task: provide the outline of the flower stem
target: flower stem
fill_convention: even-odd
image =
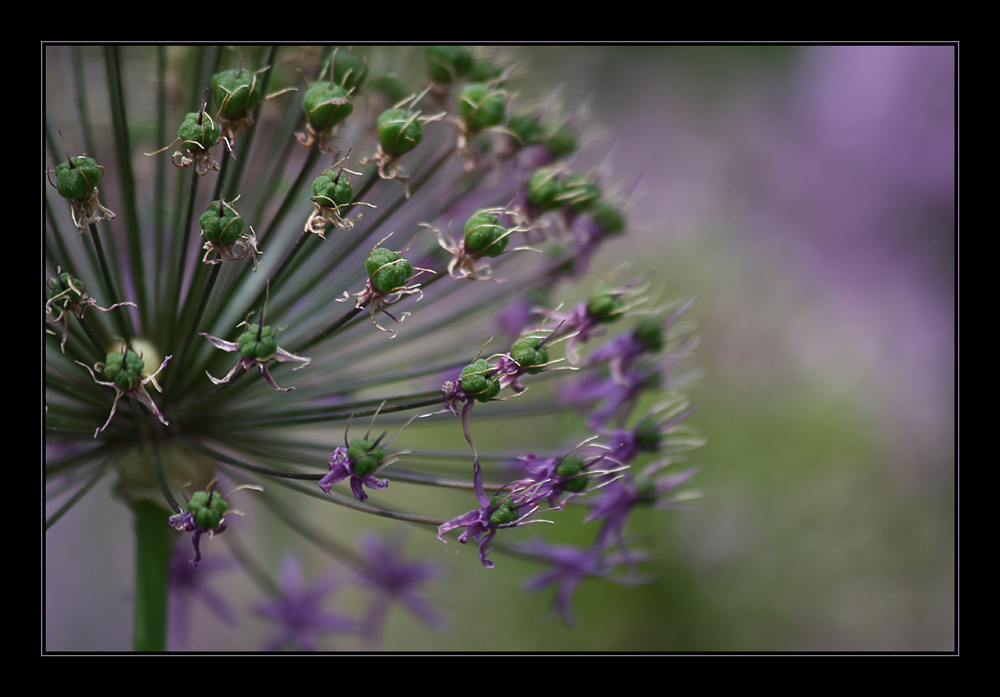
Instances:
[[[170,530],[164,510],[160,506],[148,501],[141,501],[134,505],[136,542],[136,577],[134,631],[133,647],[136,652],[166,651],[168,581],[171,550]]]

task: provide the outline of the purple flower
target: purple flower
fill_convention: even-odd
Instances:
[[[209,559],[197,567],[193,565],[187,553],[183,552],[181,547],[177,547],[171,559],[170,574],[170,585],[171,599],[170,606],[172,630],[171,635],[172,640],[182,645],[186,640],[191,612],[191,600],[197,598],[215,615],[230,626],[237,626],[239,622],[237,614],[225,598],[208,584],[208,578],[233,566],[233,559]]]
[[[363,487],[371,489],[383,489],[389,486],[388,480],[375,478],[374,474],[396,461],[395,457],[386,457],[385,449],[416,417],[411,418],[389,441],[382,442],[388,432],[384,432],[376,439],[370,439],[371,430],[379,411],[376,411],[371,424],[363,438],[358,438],[348,441],[349,424],[345,430],[344,445],[335,449],[328,464],[329,472],[319,482],[319,487],[327,494],[331,493],[332,485],[350,477],[350,485],[355,498],[360,502],[364,503],[368,497]]]
[[[402,555],[401,544],[398,538],[387,541],[373,535],[368,535],[361,541],[361,550],[364,557],[358,576],[363,586],[372,591],[373,596],[364,624],[366,634],[370,642],[375,642],[381,632],[388,609],[394,603],[399,603],[429,625],[441,631],[445,626],[445,619],[418,591],[423,584],[439,576],[441,572],[439,566],[430,562],[407,560]]]
[[[306,651],[320,651],[317,640],[320,635],[329,633],[348,634],[360,633],[363,628],[360,622],[352,618],[326,611],[323,606],[327,595],[340,585],[341,581],[329,575],[325,576],[311,585],[305,585],[301,565],[295,557],[286,557],[282,563],[279,582],[280,592],[277,597],[256,607],[256,613],[278,624],[278,628],[271,636],[266,645],[266,650],[275,651],[288,648]]]
[[[641,452],[654,453],[668,451],[672,453],[701,445],[703,440],[680,426],[680,423],[694,412],[697,407],[691,406],[683,395],[679,394],[653,407],[649,414],[630,429],[615,429],[611,431],[601,431],[609,440],[612,448],[605,454],[608,458],[619,463],[628,464],[635,460]]]
[[[597,373],[589,373],[574,381],[567,384],[559,393],[564,404],[574,404],[581,408],[590,408],[588,426],[596,429],[612,423],[621,423],[626,420],[635,404],[643,392],[661,387],[660,372],[657,368],[646,368],[635,367],[622,376],[621,382],[610,376],[603,376]]]
[[[168,355],[154,373],[146,374],[144,364],[141,375],[131,382],[129,387],[123,388],[117,380],[105,381],[98,379],[95,369],[100,373],[104,373],[106,364],[102,363],[96,364],[94,368],[78,361],[75,362],[87,369],[96,383],[100,385],[113,387],[117,393],[107,420],[104,425],[95,430],[94,438],[108,427],[115,415],[118,403],[122,396],[126,396],[144,405],[165,425],[170,425],[164,415],[152,399],[144,386],[151,383],[159,391],[159,386],[155,378],[173,357]],[[127,346],[121,356],[127,357],[130,351],[134,356],[135,352]],[[109,360],[117,354],[108,354]],[[126,362],[128,358],[122,358],[122,363]]]
[[[550,565],[551,569],[528,580],[523,587],[530,591],[539,591],[551,585],[559,585],[555,600],[555,610],[567,625],[576,624],[571,608],[572,595],[585,578],[607,578],[616,566],[626,563],[632,565],[649,557],[645,553],[624,551],[610,554],[601,548],[579,549],[574,547],[549,545],[538,538],[530,543],[517,547],[517,551],[536,558],[537,560]],[[637,578],[633,577],[629,579],[622,578],[616,579],[619,583],[637,582]]]
[[[219,480],[213,480],[206,490],[197,491],[187,502],[187,510],[169,517],[168,524],[181,532],[192,532],[195,556],[191,563],[197,567],[201,560],[200,539],[207,532],[211,538],[216,534],[222,534],[227,528],[226,516],[232,514],[243,515],[242,511],[230,509],[227,499],[239,490],[246,489],[263,491],[262,487],[255,485],[241,485],[225,496],[215,491]]]
[[[459,516],[439,526],[438,531],[438,538],[447,544],[444,534],[455,528],[463,527],[466,529],[457,537],[460,543],[465,544],[470,538],[479,540],[479,555],[484,568],[494,568],[494,563],[487,557],[492,549],[489,545],[500,528],[518,527],[533,522],[550,522],[540,520],[530,521],[524,520],[538,509],[541,498],[538,487],[517,488],[506,494],[501,493],[491,498],[486,494],[482,479],[482,472],[477,458],[474,462],[474,488],[480,507]]]
[[[335,449],[328,464],[329,472],[319,482],[319,487],[327,494],[331,493],[332,485],[341,481],[346,478],[350,478],[350,484],[352,492],[357,500],[363,503],[368,497],[367,493],[363,491],[363,486],[372,489],[383,489],[389,486],[388,480],[376,478],[372,473],[361,473],[355,468],[356,462],[352,462],[347,447],[340,446]]]
[[[518,458],[529,474],[515,484],[515,488],[532,490],[538,500],[547,499],[551,508],[561,510],[571,498],[597,490],[617,478],[616,473],[626,468],[604,454],[584,460],[577,452],[582,446],[564,456],[548,458],[538,458],[534,453]],[[601,464],[605,468],[597,468]],[[563,501],[558,500],[565,495]]]
[[[294,390],[294,387],[280,388],[271,377],[268,366],[271,361],[282,362],[296,361],[303,364],[292,369],[297,370],[305,367],[311,362],[310,358],[295,355],[277,346],[274,339],[278,331],[272,332],[270,327],[263,325],[263,316],[259,324],[251,324],[245,321],[237,326],[247,326],[247,331],[243,333],[237,342],[232,342],[211,336],[206,333],[201,334],[215,347],[228,352],[236,351],[241,354],[239,361],[224,378],[218,379],[208,374],[211,381],[216,385],[229,382],[240,368],[248,371],[257,368],[270,386],[279,391],[285,392]]]
[[[631,511],[638,506],[643,505],[659,509],[679,508],[678,502],[694,495],[672,491],[689,480],[699,469],[693,468],[657,478],[659,471],[670,464],[670,459],[647,466],[638,478],[624,477],[610,484],[601,490],[600,494],[588,502],[592,509],[584,521],[602,520],[602,527],[595,542],[595,548],[604,548],[613,537],[623,550],[625,546],[623,532]]]

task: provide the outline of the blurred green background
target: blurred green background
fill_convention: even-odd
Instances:
[[[955,646],[955,318],[954,275],[955,49],[947,46],[543,46],[497,49],[522,64],[521,100],[541,99],[528,84],[565,84],[560,98],[568,105],[584,101],[605,135],[593,149],[624,182],[638,179],[640,195],[630,203],[630,234],[621,246],[602,251],[594,275],[630,258],[636,270],[654,269],[666,297],[698,297],[690,316],[702,328],[697,360],[703,374],[691,391],[701,408],[689,421],[708,441],[689,458],[702,468],[694,483],[703,494],[690,511],[642,511],[630,530],[655,545],[650,584],[627,587],[589,580],[575,593],[576,628],[546,619],[550,593],[526,594],[519,586],[537,568],[502,556],[492,572],[480,568],[473,548],[450,543],[449,577],[431,592],[453,621],[452,632],[437,635],[399,609],[390,612],[385,650],[452,651],[949,651]],[[50,636],[65,631],[68,645],[111,627],[100,648],[128,650],[130,635],[114,638],[129,621],[130,549],[121,541],[81,562],[79,574],[97,578],[115,568],[126,575],[106,584],[108,597],[49,598],[49,611],[58,615],[61,602],[75,607],[71,627],[49,623]],[[196,613],[187,645],[193,650],[256,649],[267,627],[255,621],[236,637],[213,616]],[[59,525],[47,539],[48,554],[69,553],[94,531]],[[408,536],[408,552],[443,559],[443,546],[430,534],[414,530]],[[83,504],[110,526],[129,524],[124,512],[95,495]],[[214,585],[244,607],[255,597],[232,573]],[[332,639],[331,650],[355,648]]]

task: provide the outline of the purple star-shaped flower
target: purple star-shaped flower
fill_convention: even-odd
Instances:
[[[211,336],[206,333],[201,334],[215,347],[228,352],[237,352],[241,354],[238,362],[223,379],[219,379],[207,374],[211,381],[216,385],[229,382],[240,368],[248,371],[257,368],[270,386],[279,391],[284,392],[294,390],[294,387],[280,388],[271,376],[268,367],[271,360],[279,363],[294,361],[302,364],[292,369],[297,370],[304,368],[311,362],[310,358],[295,355],[277,346],[274,342],[275,332],[270,332],[270,327],[262,326],[263,318],[260,324],[251,324],[244,322],[237,326],[247,326],[248,330],[241,339],[250,334],[256,334],[257,342],[244,343],[227,341],[220,338]],[[261,350],[265,347],[272,350]]]
[[[186,641],[192,610],[191,605],[194,598],[200,599],[206,608],[232,628],[239,624],[238,615],[224,597],[209,585],[208,581],[211,576],[230,568],[234,565],[234,559],[208,559],[197,567],[191,563],[190,555],[178,546],[172,555],[170,567],[170,586],[171,642],[178,644],[173,649],[181,649]]]
[[[634,551],[608,554],[600,548],[580,549],[572,547],[550,545],[541,540],[535,540],[529,544],[516,547],[517,551],[524,553],[546,564],[551,565],[551,569],[528,580],[524,585],[525,589],[531,591],[538,591],[552,585],[559,585],[555,600],[555,611],[567,625],[575,624],[571,603],[573,594],[582,581],[587,578],[599,578],[608,579],[615,567],[624,563],[633,564],[649,557],[644,553]],[[631,579],[620,578],[615,580],[624,583],[637,581],[636,577]]]
[[[388,479],[379,479],[371,473],[361,474],[355,471],[354,464],[350,459],[347,447],[339,446],[334,450],[328,463],[329,471],[319,482],[319,487],[327,494],[331,493],[332,486],[346,478],[350,478],[350,484],[352,492],[357,500],[363,503],[368,497],[367,493],[363,491],[363,486],[372,489],[383,489],[389,486]]]
[[[545,496],[540,494],[536,487],[517,488],[505,495],[499,495],[491,498],[487,495],[483,484],[481,468],[477,457],[474,462],[474,488],[480,507],[459,516],[439,526],[438,538],[447,544],[443,535],[453,529],[462,527],[466,529],[457,537],[460,543],[465,544],[470,538],[479,540],[479,555],[484,568],[494,568],[494,563],[487,558],[491,550],[489,546],[497,531],[502,528],[517,527],[533,522],[551,522],[542,520],[527,521],[526,518],[533,514],[539,507],[539,501]]]
[[[601,493],[590,501],[591,510],[584,522],[601,519],[602,527],[595,542],[595,547],[603,549],[613,537],[624,550],[624,528],[631,511],[639,505],[647,505],[657,509],[678,508],[678,502],[689,497],[679,493],[668,493],[679,487],[689,479],[698,471],[697,467],[656,478],[659,471],[671,463],[668,460],[648,466],[638,478],[626,477],[619,479],[602,489]]]
[[[447,626],[443,616],[425,599],[417,592],[420,586],[440,575],[441,571],[438,565],[428,562],[405,559],[402,555],[400,539],[395,538],[389,541],[373,535],[366,535],[361,542],[361,551],[364,558],[358,573],[360,583],[374,594],[365,621],[365,631],[370,642],[375,642],[380,634],[388,609],[394,602],[402,605],[430,626],[440,630]]]
[[[255,612],[279,625],[266,644],[266,650],[273,651],[291,648],[307,651],[319,651],[318,636],[328,633],[357,634],[363,629],[361,623],[355,619],[326,611],[323,606],[327,595],[343,582],[328,574],[311,585],[306,585],[300,562],[291,556],[282,561],[280,572],[280,594],[271,600],[258,606]]]

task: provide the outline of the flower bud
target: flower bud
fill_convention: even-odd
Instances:
[[[470,217],[465,225],[465,248],[468,253],[477,256],[498,257],[506,248],[509,236],[506,228],[499,224],[499,216],[489,211],[483,210]]]
[[[302,106],[311,127],[318,133],[329,132],[351,114],[353,110],[353,105],[345,88],[328,82],[316,82],[309,87],[303,97]]]
[[[452,82],[456,77],[467,74],[472,68],[474,59],[468,48],[462,46],[447,45],[443,46],[428,46],[425,53],[426,57],[428,74],[434,82],[443,83]]]
[[[266,325],[262,327],[258,324],[251,324],[246,331],[237,340],[238,349],[243,357],[260,361],[269,360],[279,350],[271,327]]]
[[[394,108],[385,111],[377,118],[377,138],[383,150],[392,156],[397,157],[413,150],[422,140],[424,133],[423,127],[418,120],[417,114]]]
[[[330,169],[319,175],[314,181],[312,187],[314,198],[320,205],[326,208],[335,208],[346,205],[353,199],[354,193],[353,188],[348,179],[340,170]]]
[[[577,148],[577,140],[576,136],[569,128],[564,125],[559,125],[544,139],[546,149],[552,157],[557,159],[566,157],[574,152]]]
[[[501,91],[496,90],[483,83],[469,83],[462,89],[459,99],[459,113],[468,130],[472,133],[476,133],[485,129],[500,125],[506,119],[506,95]]]
[[[145,366],[144,360],[137,352],[126,349],[125,353],[107,353],[104,368],[104,373],[121,391],[129,391],[142,383],[142,372]]]
[[[263,85],[257,81],[254,73],[241,68],[222,71],[212,76],[210,83],[211,90],[219,107],[220,117],[228,121],[238,121],[244,118],[257,107],[263,98]]]
[[[364,83],[367,75],[367,71],[365,63],[362,59],[352,52],[338,49],[334,53],[330,60],[326,62],[322,74],[326,74],[332,61],[333,67],[333,83],[342,86],[345,90],[360,89]]]
[[[588,483],[588,477],[584,470],[585,462],[582,457],[575,455],[569,455],[563,459],[556,468],[556,474],[561,478],[567,480],[564,484],[565,489],[572,492],[579,492],[585,489]]]
[[[381,293],[389,293],[405,285],[407,281],[413,274],[413,267],[400,252],[396,252],[382,247],[376,247],[370,254],[365,263],[365,267],[370,279],[372,287]]]
[[[619,293],[614,292],[608,286],[601,286],[591,294],[587,302],[587,310],[589,315],[596,320],[600,322],[611,322],[617,319],[621,316],[624,305]]]
[[[559,178],[556,170],[551,168],[540,168],[531,175],[528,184],[527,200],[530,207],[539,212],[557,208],[561,205],[561,197],[565,188],[563,181]]]
[[[209,491],[200,490],[194,493],[187,505],[188,511],[193,514],[198,527],[204,530],[210,530],[218,528],[229,506],[221,494],[217,493],[213,490]]]
[[[615,206],[605,201],[601,201],[596,204],[593,209],[591,214],[594,221],[602,231],[604,235],[611,236],[617,235],[624,231],[625,227],[625,218],[621,211]]]
[[[202,112],[191,112],[186,115],[178,131],[178,136],[185,148],[191,151],[206,150],[216,144],[221,136],[222,128]]]
[[[549,361],[547,350],[543,347],[537,346],[545,340],[540,337],[527,337],[515,343],[509,355],[523,368],[527,368],[527,372],[531,374],[536,374],[544,370],[539,367],[530,367],[543,365]]]
[[[103,168],[99,166],[93,158],[81,155],[73,159],[60,163],[55,167],[56,179],[56,189],[61,196],[74,201],[87,198],[92,194],[98,182],[103,176]]]
[[[485,359],[478,359],[462,369],[460,380],[461,389],[471,395],[479,402],[487,402],[498,394],[501,388],[498,380],[490,375],[496,371]]]
[[[361,438],[354,438],[347,449],[347,455],[355,474],[363,477],[374,473],[382,463],[386,456],[384,449],[380,447],[378,439],[369,440]]]
[[[244,221],[231,205],[222,201],[214,201],[199,218],[199,223],[203,236],[207,241],[217,244],[234,244],[240,237],[244,228]]]

